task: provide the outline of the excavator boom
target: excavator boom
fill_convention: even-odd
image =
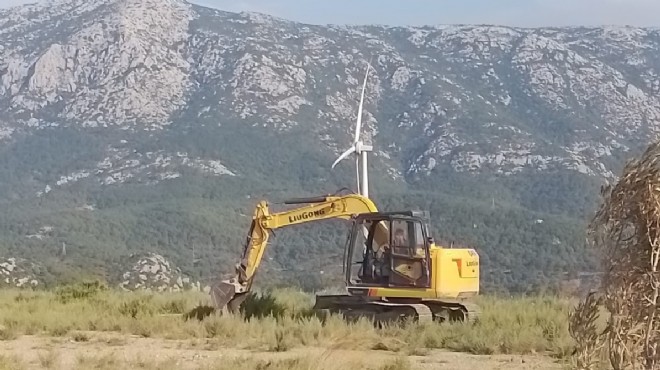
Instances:
[[[239,263],[235,266],[235,274],[231,278],[220,282],[211,287],[211,295],[214,307],[221,310],[227,309],[235,313],[251,288],[253,280],[268,244],[269,231],[289,226],[311,222],[337,218],[342,219],[349,219],[352,215],[377,212],[375,204],[369,199],[357,194],[351,194],[344,196],[330,196],[290,200],[284,204],[307,204],[304,206],[277,213],[271,213],[267,202],[262,201],[256,206],[249,232]],[[383,230],[378,234],[383,238],[387,238],[387,230]]]

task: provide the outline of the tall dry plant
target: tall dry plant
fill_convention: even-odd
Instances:
[[[598,327],[599,310],[602,303],[603,297],[591,292],[584,301],[579,304],[569,315],[569,333],[575,340],[577,345],[574,354],[576,368],[583,370],[594,370],[599,368],[601,354],[605,344],[602,331]]]
[[[599,250],[604,274],[601,287],[604,306],[610,313],[606,338],[610,361],[614,369],[660,369],[660,274],[658,270],[660,257],[660,141],[648,147],[641,157],[627,164],[621,178],[615,186],[602,189],[603,202],[589,227],[589,236],[593,246]]]

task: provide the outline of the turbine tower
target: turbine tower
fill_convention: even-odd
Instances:
[[[364,98],[368,75],[371,67],[368,62],[362,89],[358,112],[353,145],[339,156],[332,165],[332,169],[341,161],[350,155],[355,154],[357,188],[359,193],[363,196],[368,198],[369,192],[367,153],[373,150],[372,145],[365,145],[361,139],[360,134],[362,119],[362,115]]]

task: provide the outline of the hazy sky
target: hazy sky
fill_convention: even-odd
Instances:
[[[287,19],[316,24],[381,24],[398,25],[467,24],[493,24],[531,27],[539,26],[586,25],[619,25],[660,26],[660,0],[194,0],[190,2],[230,11],[256,11]],[[32,2],[36,0],[0,0],[0,8],[24,3]]]

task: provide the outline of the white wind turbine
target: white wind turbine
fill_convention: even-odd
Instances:
[[[363,197],[368,197],[368,178],[367,157],[367,153],[374,148],[370,145],[365,145],[360,138],[360,133],[362,120],[362,116],[364,97],[367,82],[367,78],[371,67],[368,62],[362,89],[357,118],[354,141],[352,146],[339,156],[332,165],[332,169],[342,160],[346,158],[351,154],[355,154],[356,158],[356,176],[358,191]]]

